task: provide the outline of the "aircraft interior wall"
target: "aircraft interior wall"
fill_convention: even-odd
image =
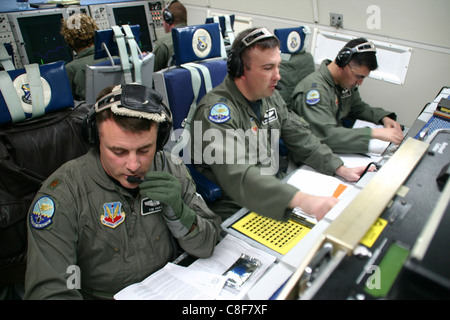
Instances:
[[[398,84],[368,77],[360,88],[363,99],[372,105],[382,107],[396,112],[401,123],[409,128],[427,102],[434,98],[442,87],[450,84],[450,38],[447,33],[450,29],[450,22],[447,16],[450,11],[450,2],[446,0],[435,0],[431,1],[415,0],[410,1],[402,0],[388,1],[384,0],[344,0],[340,1],[326,0],[280,0],[275,2],[263,0],[249,0],[245,1],[233,0],[226,1],[216,0],[183,0],[188,9],[188,24],[202,24],[210,12],[236,15],[237,22],[242,20],[242,25],[265,26],[270,30],[303,25],[309,26],[312,32],[316,30],[341,34],[356,37],[362,36],[371,40],[383,42],[389,45],[399,45],[411,48],[411,54],[404,83]],[[342,27],[337,28],[330,26],[330,13],[342,14]],[[306,50],[312,52],[313,38]]]

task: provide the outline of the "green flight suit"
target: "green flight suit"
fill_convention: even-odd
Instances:
[[[106,58],[98,59],[94,59],[94,46],[92,46],[82,51],[70,62],[66,64],[66,70],[71,88],[74,100],[81,101],[85,101],[86,83],[86,66],[90,66],[106,60]]]
[[[371,129],[367,128],[357,128],[353,129],[344,126],[342,122],[345,119],[352,121],[359,119],[379,124],[382,118],[386,116],[396,119],[396,115],[381,108],[375,108],[364,102],[361,98],[357,87],[348,90],[344,90],[334,83],[333,77],[327,67],[331,60],[324,60],[318,70],[308,76],[297,85],[292,94],[293,103],[292,110],[305,119],[309,124],[312,132],[317,136],[335,152],[340,153],[367,153],[371,136]]]
[[[325,174],[333,175],[336,169],[343,164],[340,158],[333,154],[328,146],[321,144],[318,138],[311,133],[306,122],[289,110],[278,92],[274,92],[272,96],[261,100],[260,112],[255,113],[232,79],[228,74],[223,83],[216,87],[201,99],[190,126],[192,139],[191,150],[192,162],[200,172],[221,187],[223,196],[208,206],[224,219],[236,212],[239,208],[244,207],[260,214],[280,220],[286,220],[290,217],[286,210],[292,198],[298,189],[279,180],[275,171],[269,169],[271,165],[276,168],[278,159],[268,158],[277,156],[279,137],[281,137],[288,148],[293,161],[298,164],[304,163]],[[233,146],[225,137],[239,131],[247,135]],[[216,156],[222,162],[209,160],[210,154]],[[218,139],[211,138],[211,134]]]
[[[153,52],[155,56],[154,69],[155,72],[168,67],[169,62],[172,57],[174,53],[174,48],[173,43],[172,32],[164,34],[155,42]],[[188,26],[183,23],[175,26],[175,28],[184,27]]]
[[[133,194],[109,177],[103,168],[96,148],[92,148],[86,155],[66,163],[46,180],[37,194],[29,211],[28,232],[28,249],[25,294],[25,299],[71,299],[92,298],[109,298],[128,285],[141,281],[176,257],[178,245],[189,254],[198,257],[207,257],[211,255],[218,240],[220,229],[220,218],[209,210],[202,198],[196,194],[195,186],[183,162],[174,162],[169,154],[157,152],[152,170],[166,171],[178,178],[181,184],[183,201],[196,213],[196,229],[181,238],[175,239],[168,228],[161,213],[161,206],[147,198],[143,198],[139,193]],[[75,266],[79,267],[78,275],[81,276],[81,289],[77,290],[74,271]]]
[[[282,60],[279,69],[281,79],[278,83],[283,87],[279,91],[282,97],[286,103],[287,107],[292,110],[292,100],[291,96],[293,91],[298,83],[308,75],[315,71],[315,67],[314,60],[311,53],[307,52],[303,49],[301,52],[293,54],[281,54]]]

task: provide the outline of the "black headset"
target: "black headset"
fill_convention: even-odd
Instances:
[[[376,52],[376,49],[373,43],[369,41],[359,44],[352,48],[346,47],[342,48],[338,53],[336,57],[336,64],[340,67],[342,68],[346,66],[351,60],[354,54],[366,52]]]
[[[241,55],[245,48],[260,40],[267,38],[276,37],[265,28],[258,28],[251,32],[246,36],[242,40],[234,49],[230,51],[227,61],[227,70],[230,75],[234,77],[241,77],[244,71],[244,67],[242,62]]]
[[[170,25],[173,24],[174,20],[174,18],[173,14],[170,10],[169,8],[172,3],[177,2],[179,1],[177,0],[173,0],[165,7],[162,14],[163,18],[164,21]]]
[[[170,110],[165,104],[161,95],[153,89],[142,85],[134,84],[125,84],[121,86],[123,92],[119,93],[115,90],[104,97],[98,100],[85,117],[82,123],[82,130],[84,139],[92,145],[99,147],[99,140],[98,129],[95,118],[98,113],[109,108],[108,104],[116,101],[120,101],[120,105],[133,110],[140,112],[155,113],[164,115],[165,119],[163,122],[158,122],[157,145],[157,151],[162,151],[169,138],[172,127],[172,114]]]

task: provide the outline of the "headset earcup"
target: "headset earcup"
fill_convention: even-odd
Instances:
[[[242,63],[238,52],[232,50],[229,54],[227,61],[227,70],[229,74],[233,77],[240,77],[243,73]]]
[[[351,59],[352,55],[352,50],[346,47],[344,47],[344,48],[340,50],[336,58],[336,64],[340,67],[342,68],[346,66]]]
[[[159,124],[159,125],[157,137],[157,151],[162,151],[165,145],[169,139],[171,130],[171,124],[168,122],[166,121]]]
[[[98,132],[95,119],[96,112],[95,111],[93,107],[86,115],[82,122],[82,134],[85,141],[92,145],[97,145],[98,143]]]
[[[173,124],[173,118],[171,110],[166,105],[161,98],[161,101],[166,118],[166,121],[163,122],[159,124],[157,136],[157,151],[163,150],[163,149],[165,145],[168,141],[170,136]]]
[[[163,11],[163,17],[164,21],[170,25],[173,24],[174,18],[172,12],[168,9],[168,5]]]
[[[349,59],[349,56],[351,56],[351,51],[346,48],[342,48],[338,53],[336,57],[336,64],[340,67],[342,68],[346,66]]]

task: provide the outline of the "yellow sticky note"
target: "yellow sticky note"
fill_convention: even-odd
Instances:
[[[284,222],[262,216],[253,212],[252,212],[247,215],[232,225],[232,227],[250,238],[255,240],[273,250],[284,255],[298,243],[311,229],[294,220],[291,220]]]
[[[363,238],[361,239],[360,243],[370,248],[378,238],[381,233],[384,229],[388,222],[384,219],[380,218],[378,218],[367,232]]]

